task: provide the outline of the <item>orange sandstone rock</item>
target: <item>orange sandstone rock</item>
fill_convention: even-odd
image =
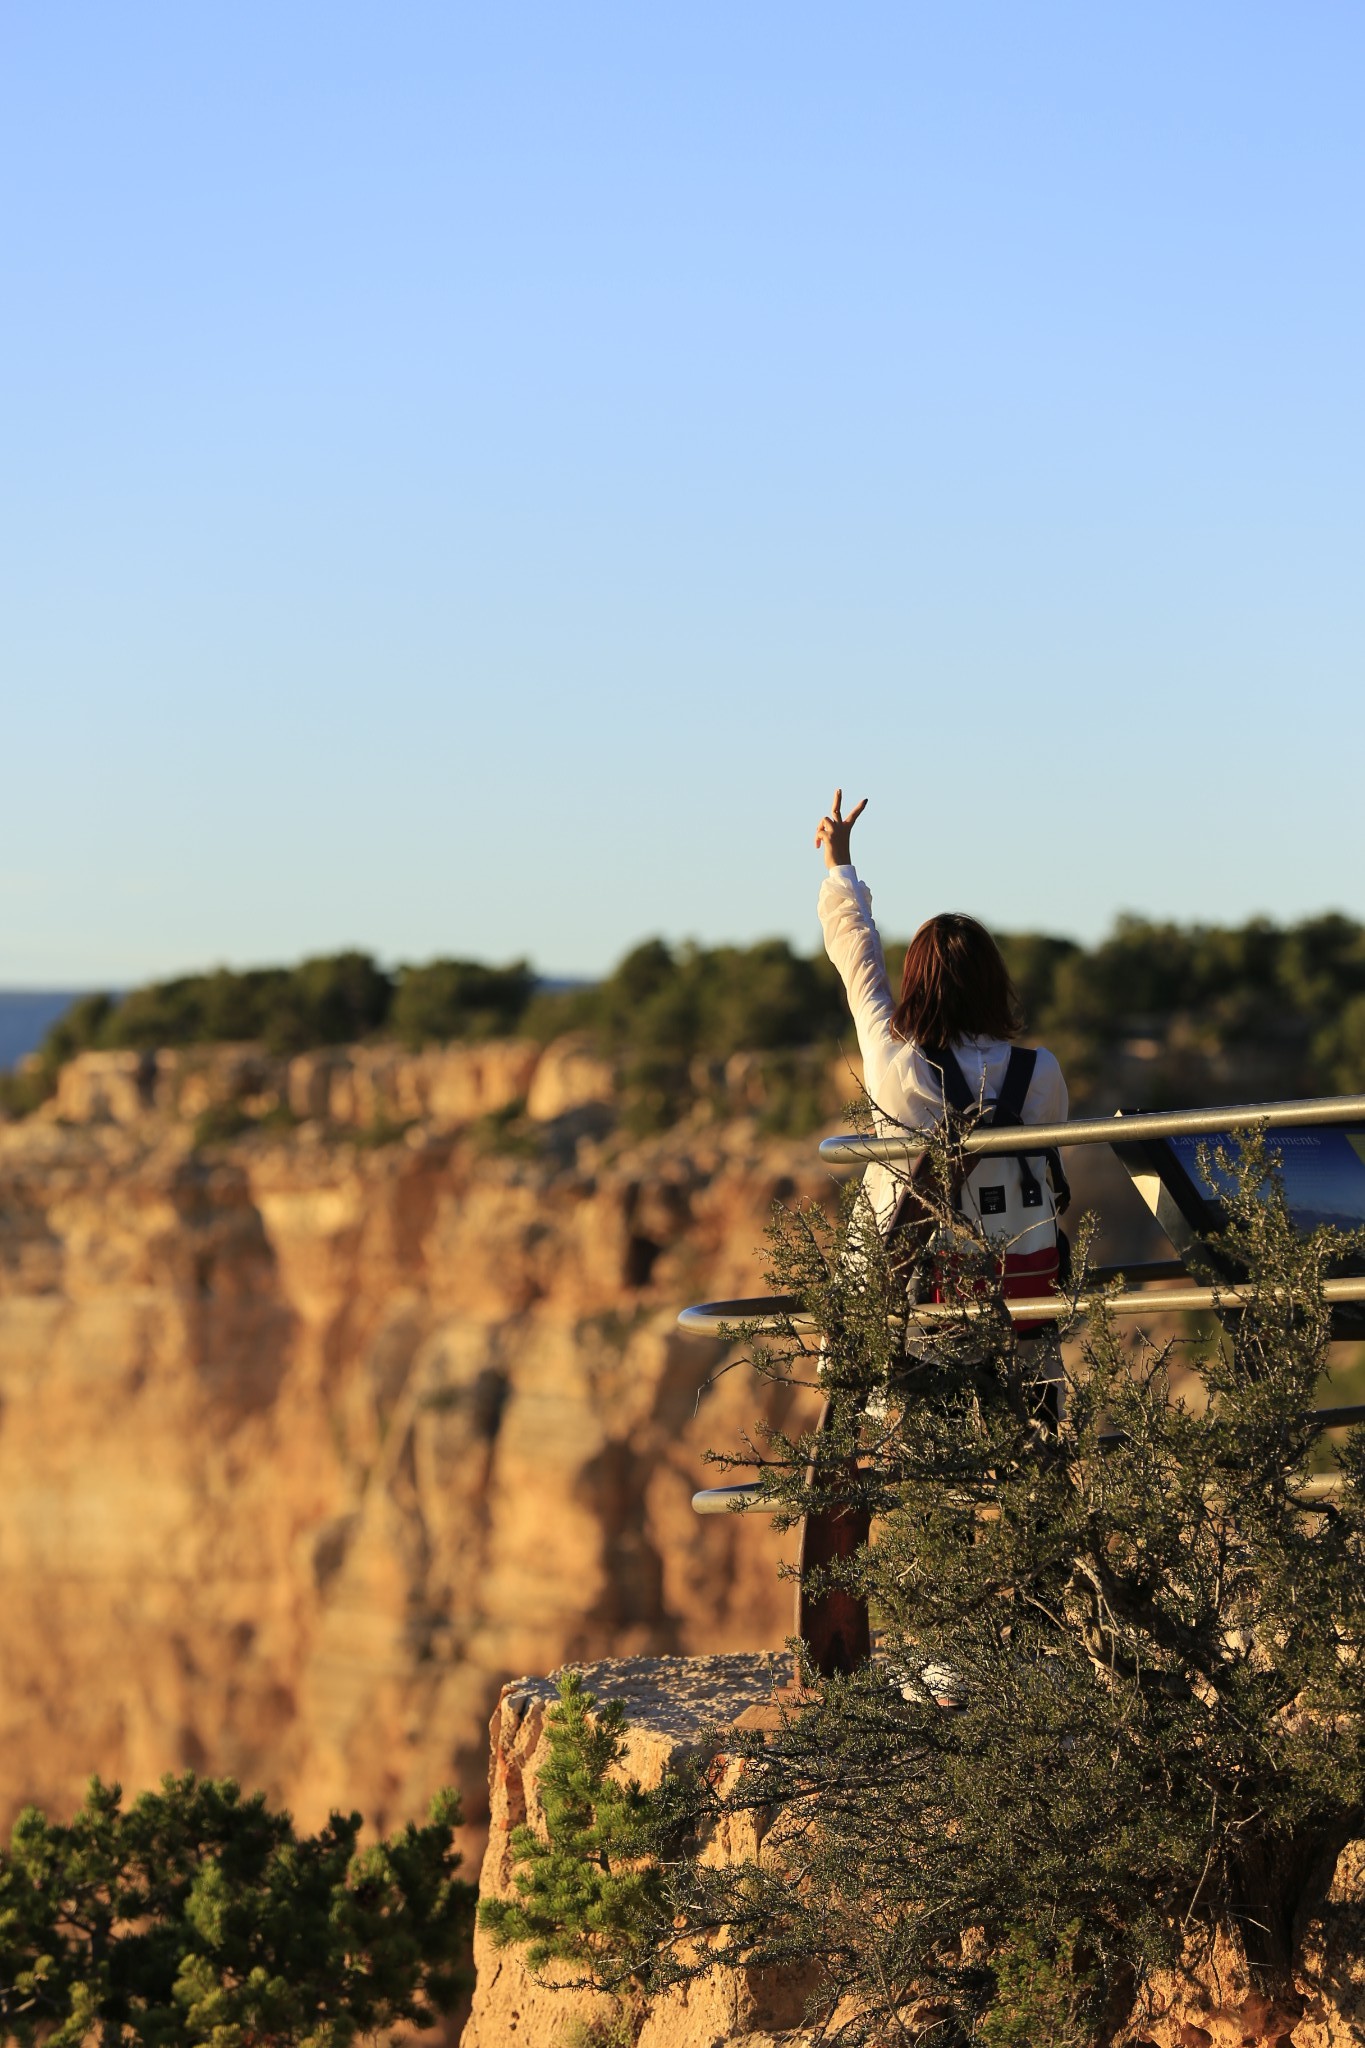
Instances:
[[[712,1379],[723,1350],[681,1338],[673,1317],[687,1300],[760,1290],[762,1221],[774,1195],[829,1190],[811,1145],[761,1140],[742,1122],[633,1145],[575,1135],[572,1117],[546,1124],[534,1154],[500,1154],[460,1119],[525,1097],[540,1053],[523,1045],[407,1055],[378,1047],[272,1063],[256,1048],[159,1056],[149,1067],[88,1054],[53,1106],[0,1133],[0,1821],[29,1799],[64,1815],[93,1769],[134,1791],[179,1768],[231,1774],[288,1802],[308,1827],[337,1804],[384,1828],[422,1809],[439,1784],[460,1783],[478,1844],[489,1711],[509,1673],[613,1654],[779,1648],[790,1626],[790,1593],[776,1567],[794,1545],[763,1522],[691,1515],[706,1447],[733,1447],[766,1404],[747,1370]],[[235,1097],[309,1113],[297,1128],[268,1127],[195,1151],[188,1113]],[[367,1145],[316,1119],[345,1069],[356,1111],[407,1130],[392,1142]],[[798,1397],[768,1394],[767,1414],[795,1416]]]
[[[668,1770],[715,1753],[714,1731],[762,1714],[790,1673],[786,1657],[736,1654],[706,1657],[637,1657],[584,1667],[584,1686],[601,1703],[620,1701],[626,1713],[623,1774],[651,1790]],[[809,2038],[800,2027],[809,1983],[792,1972],[719,1971],[658,1998],[648,2007],[638,2041],[640,2048],[792,2048]],[[573,1986],[571,1972],[555,1965],[533,1978],[516,1947],[497,1950],[482,1929],[475,1940],[476,1983],[471,2013],[460,2048],[554,2048],[572,2036],[573,2023],[609,2025],[616,2009],[609,1998]],[[508,1896],[512,1889],[511,1830],[523,1821],[543,1825],[537,1782],[546,1757],[545,1714],[557,1691],[555,1678],[522,1678],[504,1687],[490,1725],[490,1829],[479,1882],[482,1896]],[[721,1859],[754,1853],[752,1834],[745,1840],[708,1843],[703,1853]]]

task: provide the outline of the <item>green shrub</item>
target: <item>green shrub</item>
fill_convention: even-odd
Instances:
[[[978,2039],[988,2048],[1091,2048],[1102,2015],[1095,1976],[1085,1958],[1080,1921],[1073,1921],[1061,1929],[1042,1929],[1036,1926],[1006,1929],[990,1958],[994,1987],[993,1999],[980,2024]]]
[[[847,1025],[847,1012],[837,975],[822,954],[812,959],[795,954],[785,940],[768,940],[749,947],[703,948],[691,945],[674,950],[656,938],[636,948],[579,1003],[578,1016],[608,1049],[689,1058],[697,1054],[722,1057],[739,1050],[770,1050],[830,1040]]]
[[[1314,1046],[1320,1064],[1329,1072],[1333,1085],[1344,1093],[1365,1093],[1365,993],[1351,998],[1332,1021],[1322,1029]]]
[[[861,1202],[837,1232],[817,1213],[778,1217],[773,1282],[802,1300],[816,1327],[752,1340],[758,1370],[783,1382],[821,1382],[832,1406],[828,1431],[764,1441],[764,1492],[791,1517],[836,1497],[875,1520],[876,1535],[812,1581],[866,1598],[880,1637],[880,1657],[846,1677],[809,1677],[808,1701],[777,1730],[733,1736],[744,1769],[732,1791],[697,1782],[690,1819],[699,1829],[754,1815],[765,1837],[762,1861],[719,1867],[674,1858],[658,1981],[693,1973],[685,1943],[704,1936],[729,1966],[818,1967],[849,2043],[888,2038],[914,2008],[934,2014],[935,2041],[1092,2043],[1146,1975],[1217,1935],[1241,1946],[1257,1983],[1273,1995],[1292,1985],[1299,1933],[1365,1808],[1365,1430],[1353,1430],[1331,1452],[1338,1490],[1326,1501],[1312,1484],[1322,1445],[1311,1416],[1329,1357],[1324,1277],[1365,1250],[1365,1233],[1297,1236],[1259,1140],[1219,1166],[1234,1182],[1221,1249],[1247,1275],[1245,1300],[1216,1341],[1155,1349],[1097,1309],[1085,1327],[1023,1337],[994,1294],[993,1256],[946,1201],[930,1202],[957,1309],[926,1332],[903,1319],[904,1286]],[[1040,1373],[1064,1374],[1067,1418],[1056,1428],[1040,1407]]]
[[[355,951],[307,960],[293,969],[219,970],[135,989],[107,1012],[90,1044],[146,1049],[202,1043],[262,1041],[276,1054],[287,1055],[317,1046],[355,1042],[369,1036],[386,1021],[392,999],[392,981],[368,955]]]
[[[367,1038],[386,1024],[393,995],[393,981],[368,955],[355,951],[308,960],[289,972],[282,987],[272,992],[264,1005],[259,1035],[276,1054],[291,1054],[322,1045],[353,1043]]]
[[[54,1070],[77,1053],[105,1042],[104,1034],[114,1009],[114,999],[102,992],[82,996],[51,1027],[45,1037],[43,1048],[43,1062]]]
[[[1022,1002],[1026,1020],[1032,1028],[1038,1028],[1038,1020],[1052,1012],[1059,973],[1064,965],[1082,952],[1074,941],[1040,934],[1001,934],[998,942],[1007,967]],[[899,956],[888,949],[888,967]]]
[[[81,997],[47,1030],[38,1057],[12,1073],[0,1073],[0,1107],[12,1115],[25,1116],[54,1094],[60,1066],[77,1054],[99,1044],[114,1006],[110,995],[97,993]]]
[[[1282,929],[1261,918],[1239,928],[1183,927],[1124,917],[1097,947],[1057,955],[1050,991],[1039,982],[1030,1001],[1033,1028],[1060,1054],[1076,1095],[1103,1075],[1106,1058],[1130,1035],[1152,1040],[1158,1050],[1144,1077],[1143,1106],[1228,1100],[1226,1070],[1230,1061],[1250,1077],[1251,1092],[1267,1099],[1325,1092],[1343,1084],[1334,1030],[1344,1008],[1365,992],[1365,928],[1336,913]],[[1020,941],[1006,941],[1007,959]]]
[[[262,1795],[244,1797],[233,1782],[170,1776],[124,1811],[119,1788],[92,1779],[85,1803],[67,1826],[51,1822],[33,1808],[20,1815],[0,1862],[0,2036],[29,2048],[78,2048],[96,2036],[105,2048],[153,2042],[171,2048],[243,2048],[266,2040],[282,2048],[344,2048],[358,2036],[405,2023],[422,2029],[458,2006],[470,1983],[473,1888],[459,1879],[451,1835],[460,1813],[454,1794],[441,1794],[426,1822],[359,1850],[360,1815],[334,1815],[316,1835],[299,1837],[287,1813],[269,1810]]]
[[[193,1128],[192,1145],[197,1150],[227,1143],[254,1127],[254,1120],[246,1110],[235,1102],[212,1103],[198,1115]]]
[[[762,1103],[759,1119],[760,1128],[771,1135],[793,1138],[805,1138],[830,1129],[838,1121],[840,1087],[829,1071],[831,1063],[827,1056],[812,1058],[806,1048],[768,1054],[760,1068]]]
[[[436,960],[425,966],[400,968],[389,1023],[395,1035],[411,1046],[457,1039],[478,1039],[509,1035],[516,1031],[535,990],[535,976],[524,960],[503,969],[459,960]]]
[[[109,1014],[96,1042],[104,1045],[148,1050],[204,1042],[230,1042],[263,1038],[274,1005],[282,999],[291,978],[287,970],[257,970],[240,974],[223,969],[204,975],[183,977],[133,990]]]
[[[475,1150],[489,1156],[518,1157],[529,1158],[539,1155],[542,1142],[539,1128],[527,1118],[525,1100],[518,1098],[482,1115],[469,1127],[468,1140]]]
[[[533,1971],[557,1959],[575,1966],[577,1982],[617,1992],[631,1980],[661,1927],[662,1872],[650,1853],[651,1803],[636,1784],[613,1775],[624,1753],[623,1712],[618,1701],[600,1709],[575,1671],[561,1676],[558,1701],[546,1718],[547,1758],[537,1785],[546,1823],[544,1838],[524,1823],[512,1832],[515,1898],[481,1900],[478,1918],[498,1946],[521,1945]]]
[[[0,1115],[19,1118],[25,1117],[51,1097],[55,1087],[55,1071],[40,1066],[30,1067],[26,1066],[14,1071],[0,1073]]]
[[[349,1141],[362,1149],[380,1150],[402,1142],[415,1119],[392,1119],[382,1112],[367,1124],[348,1127],[344,1134]]]

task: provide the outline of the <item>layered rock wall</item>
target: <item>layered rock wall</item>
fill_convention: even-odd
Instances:
[[[287,1801],[307,1824],[337,1803],[384,1827],[421,1809],[439,1784],[458,1781],[475,1824],[482,1808],[488,1711],[509,1674],[602,1655],[779,1647],[789,1627],[790,1590],[776,1578],[783,1545],[765,1524],[691,1515],[707,1446],[732,1447],[766,1408],[749,1372],[713,1377],[722,1352],[678,1336],[674,1316],[687,1300],[760,1289],[762,1223],[772,1201],[830,1191],[810,1146],[760,1138],[752,1122],[692,1129],[640,1144],[612,1134],[607,1077],[582,1046],[493,1046],[414,1056],[381,1049],[273,1063],[253,1047],[184,1056],[87,1055],[64,1070],[56,1103],[0,1133],[0,1814],[31,1800],[69,1812],[92,1769],[136,1789],[177,1768],[230,1773]]]

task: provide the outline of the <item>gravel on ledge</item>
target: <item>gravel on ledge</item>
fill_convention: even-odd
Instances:
[[[746,1709],[763,1704],[791,1678],[791,1655],[786,1651],[698,1656],[633,1657],[561,1667],[581,1674],[586,1691],[600,1703],[620,1700],[629,1724],[646,1728],[683,1743],[697,1738],[708,1728],[731,1725]],[[558,1697],[558,1671],[545,1677],[520,1677],[502,1689],[501,1703],[519,1722],[533,1701],[551,1702]]]

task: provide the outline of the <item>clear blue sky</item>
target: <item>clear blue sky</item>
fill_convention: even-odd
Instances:
[[[871,800],[861,854],[889,927],[956,904],[1003,926],[1097,935],[1122,907],[1187,920],[1365,909],[1360,795],[1365,692],[1365,12],[1342,4],[727,5],[215,4],[51,3],[0,15],[0,177],[6,197],[1,611],[0,984],[96,982],[364,944],[389,960],[450,952],[592,973],[644,934],[815,939],[813,826],[835,780]]]

